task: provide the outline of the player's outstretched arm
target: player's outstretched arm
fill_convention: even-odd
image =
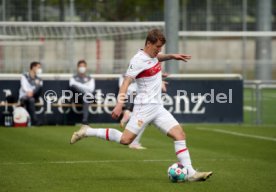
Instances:
[[[187,62],[190,58],[191,60],[191,56],[190,55],[182,54],[163,54],[159,53],[157,56],[157,57],[160,62],[168,60],[173,60],[171,59],[177,60],[181,60],[185,62]]]
[[[116,105],[114,109],[113,110],[111,115],[113,119],[118,119],[120,116],[122,112],[122,108],[124,104],[126,98],[127,98],[126,94],[129,86],[131,83],[133,79],[130,77],[126,76],[124,79],[124,80],[120,88],[117,100],[118,100]]]

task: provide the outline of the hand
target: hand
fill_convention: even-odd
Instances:
[[[162,81],[162,92],[167,92],[167,88],[166,85],[168,85],[168,82],[164,81]]]
[[[33,97],[33,92],[32,91],[28,91],[27,94],[28,97]]]
[[[180,54],[172,54],[172,58],[176,60],[181,60],[187,62],[187,60],[191,59],[191,56],[190,55]]]
[[[165,72],[162,73],[162,78],[167,78],[169,75],[169,73]]]
[[[113,110],[111,115],[113,119],[118,119],[120,116],[122,112],[122,104],[121,103],[117,103],[114,109]]]

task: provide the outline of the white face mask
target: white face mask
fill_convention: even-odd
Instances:
[[[78,72],[82,74],[86,72],[86,67],[79,67],[78,70]]]
[[[39,76],[42,74],[42,69],[40,68],[39,67],[36,71],[36,75]]]

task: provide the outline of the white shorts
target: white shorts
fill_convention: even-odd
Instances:
[[[134,107],[131,117],[129,121],[126,126],[126,129],[137,135],[138,135],[140,131],[150,123],[152,123],[158,127],[158,128],[166,134],[168,133],[170,129],[177,125],[179,125],[178,121],[173,117],[171,113],[164,108],[163,105],[157,104],[136,104]]]

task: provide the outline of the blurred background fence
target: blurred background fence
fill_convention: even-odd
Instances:
[[[150,1],[142,0],[138,2],[134,1],[113,0],[107,1],[103,0],[93,1],[84,0],[80,1],[68,0],[2,0],[0,9],[2,21],[0,25],[0,71],[7,73],[20,73],[27,70],[31,60],[38,60],[43,63],[44,73],[73,73],[78,59],[87,59],[91,73],[123,73],[131,57],[138,49],[143,47],[146,33],[150,28],[156,27],[164,30],[164,1]],[[245,79],[255,79],[258,66],[266,65],[271,73],[270,79],[276,78],[276,50],[276,36],[273,32],[276,28],[276,2],[269,0],[262,1],[254,0],[207,0],[201,1],[179,0],[179,36],[178,51],[192,54],[193,58],[189,64],[179,65],[179,73],[242,73]],[[264,60],[258,56],[267,51],[268,57]],[[264,13],[271,9],[271,14],[268,18]],[[267,24],[261,28],[260,23]],[[32,23],[24,22],[32,20]],[[249,31],[255,31],[252,35]],[[270,3],[259,3],[269,1]],[[261,43],[257,41],[262,39]],[[259,46],[264,44],[265,47]]]
[[[145,35],[149,29],[154,27],[164,30],[164,22],[94,22],[62,22],[39,22],[35,23],[17,22],[6,22],[1,24],[1,28],[0,57],[1,57],[0,68],[2,72],[13,73],[20,73],[28,70],[29,62],[33,60],[40,60],[43,64],[44,72],[51,73],[70,73],[74,72],[77,60],[86,59],[89,64],[90,72],[95,73],[120,73],[124,72],[132,55],[139,49],[143,47]],[[180,31],[179,34],[179,52],[184,52],[192,55],[193,59],[187,64],[179,64],[179,73],[242,73],[245,79],[254,79],[255,67],[258,61],[256,58],[256,42],[258,38],[271,38],[271,52],[276,52],[276,32],[208,32]],[[267,60],[266,64],[272,65],[272,70],[276,70],[276,54],[272,54],[271,60]]]
[[[0,44],[1,48],[2,62],[0,66],[3,71],[8,72],[20,72],[28,70],[29,61],[34,60],[42,61],[44,71],[48,73],[71,73],[75,70],[77,61],[81,59],[87,60],[90,69],[92,73],[121,73],[125,70],[130,58],[138,49],[143,47],[145,35],[149,29],[154,28],[164,29],[164,22],[145,22],[141,23],[125,22],[61,22],[41,22],[37,23],[15,22],[6,22],[1,24],[2,28],[3,40]]]

